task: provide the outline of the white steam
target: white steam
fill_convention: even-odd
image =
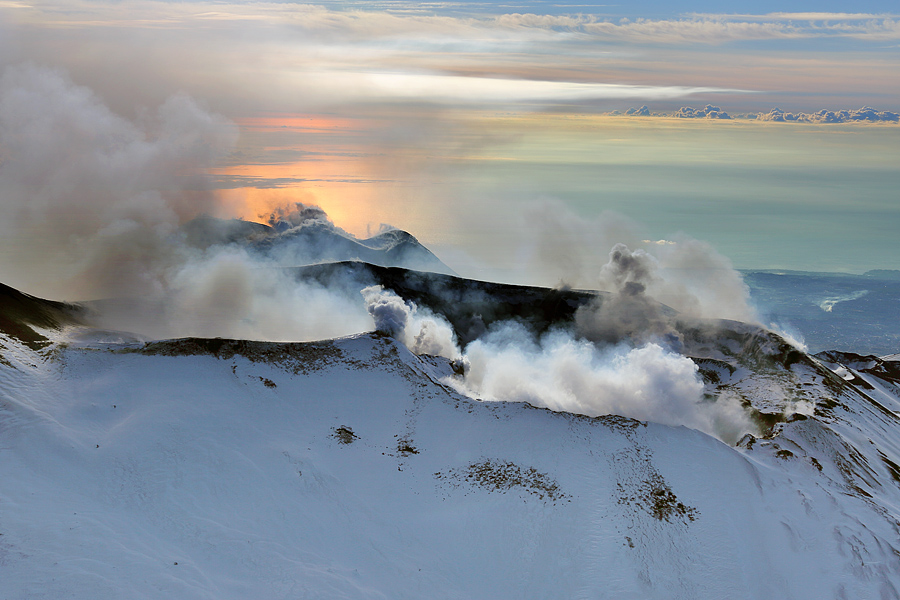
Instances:
[[[769,329],[777,334],[794,347],[803,352],[808,352],[809,349],[802,332],[790,323],[782,322],[770,322]]]
[[[433,314],[430,310],[418,308],[414,303],[406,302],[395,293],[380,286],[370,286],[361,290],[368,311],[374,320],[376,330],[391,336],[404,344],[409,350],[418,355],[424,354],[440,356],[453,360],[460,356],[456,336],[452,328],[443,317]]]
[[[552,332],[536,343],[521,326],[509,323],[469,345],[466,350],[467,371],[464,378],[447,378],[447,382],[466,395],[489,401],[527,402],[535,406],[590,416],[617,415],[674,426],[684,425],[713,435],[733,444],[742,434],[756,429],[740,405],[725,401],[711,402],[703,398],[704,387],[694,362],[655,343],[634,347],[624,344],[602,347],[562,331]]]
[[[165,321],[172,333],[209,337],[215,336],[239,339],[259,339],[273,341],[291,341],[334,338],[364,331],[369,328],[370,321],[358,298],[334,289],[328,289],[310,282],[296,280],[275,264],[266,264],[240,248],[230,246],[204,258],[191,261],[181,267],[173,277],[171,309]]]
[[[460,352],[449,322],[377,285],[361,290],[376,329],[404,343],[413,353],[439,355],[458,360],[464,367],[463,375],[446,378],[445,382],[469,397],[490,401],[526,402],[535,406],[590,416],[617,415],[674,426],[681,425],[700,430],[733,445],[744,433],[758,433],[758,428],[736,398],[724,396],[714,400],[706,396],[696,363],[680,353],[682,335],[677,328],[676,313],[645,294],[647,287],[659,285],[659,259],[642,250],[633,251],[618,243],[600,272],[600,280],[615,291],[577,310],[573,331],[555,329],[538,340],[525,325],[510,320],[496,325]]]
[[[444,356],[465,366],[463,375],[445,378],[445,382],[464,395],[487,401],[523,402],[553,410],[591,416],[616,415],[673,426],[687,426],[715,436],[732,445],[745,433],[758,433],[758,429],[736,398],[725,396],[712,400],[705,396],[697,365],[689,358],[673,351],[670,339],[632,344],[636,339],[652,337],[647,329],[629,331],[614,344],[577,337],[570,331],[553,330],[538,341],[521,323],[506,320],[459,352],[451,325],[444,319],[380,286],[371,286],[362,290],[368,312],[374,320],[376,330],[393,337],[408,347],[413,353]],[[622,304],[612,304],[621,314],[631,302],[636,302],[635,312],[659,309],[638,293],[634,296],[615,296]],[[614,313],[594,310],[598,320],[614,317]]]

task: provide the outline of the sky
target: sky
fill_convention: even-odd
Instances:
[[[387,224],[410,231],[462,276],[549,285],[565,278],[589,286],[591,270],[604,263],[612,244],[654,245],[690,237],[708,242],[737,267],[856,272],[900,266],[900,126],[890,115],[900,110],[900,9],[887,0],[858,3],[800,1],[733,3],[647,1],[638,3],[329,1],[315,3],[0,1],[0,184],[5,242],[0,243],[0,280],[16,280],[13,265],[25,252],[50,264],[63,246],[76,255],[85,238],[103,236],[126,221],[166,228],[202,213],[259,220],[275,208],[297,202],[320,205],[338,226],[362,238]],[[864,105],[882,112],[879,122],[776,122],[755,118],[778,108],[792,114],[861,109]],[[673,118],[682,107],[700,109],[710,103],[732,119]],[[43,232],[59,242],[53,251],[26,244]]]

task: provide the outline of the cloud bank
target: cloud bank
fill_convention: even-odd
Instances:
[[[700,109],[694,109],[690,107],[681,107],[674,115],[675,117],[682,118],[695,118],[718,119],[731,119],[731,117],[719,107],[708,104],[706,106]]]
[[[623,111],[611,111],[611,115],[673,117],[687,119],[717,119],[730,120],[734,118],[755,120],[771,122],[797,122],[823,124],[850,123],[856,122],[863,123],[895,123],[900,122],[900,113],[889,111],[882,111],[869,107],[863,107],[859,109],[846,109],[834,110],[822,109],[813,113],[797,112],[788,112],[778,108],[774,108],[767,113],[758,113],[740,114],[733,117],[718,106],[708,104],[702,108],[682,107],[674,112],[651,112],[646,105],[639,108],[631,107]]]
[[[900,123],[900,114],[889,111],[879,111],[870,107],[863,107],[859,109],[845,109],[834,111],[823,109],[813,113],[806,113],[800,112],[796,113],[786,112],[778,108],[773,109],[767,113],[758,113],[757,118],[762,121],[780,122],[833,123],[864,122],[874,123],[879,122]]]

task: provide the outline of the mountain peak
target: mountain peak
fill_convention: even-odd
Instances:
[[[267,225],[236,219],[220,219],[208,216],[198,217],[182,226],[182,232],[188,244],[201,249],[232,244],[256,253],[285,267],[294,267],[319,263],[357,260],[379,266],[408,268],[415,270],[449,274],[454,272],[410,233],[397,229],[389,229],[367,239],[359,239],[335,226],[326,218],[320,218],[317,213],[299,220],[296,224],[285,219],[270,219],[271,223]]]

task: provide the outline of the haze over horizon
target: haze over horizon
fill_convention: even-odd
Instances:
[[[134,261],[164,236],[199,213],[256,220],[294,202],[321,206],[338,227],[363,238],[386,223],[411,232],[463,277],[552,285],[573,275],[572,283],[588,285],[616,242],[648,248],[690,237],[707,242],[736,267],[851,272],[899,268],[898,204],[900,21],[892,4],[874,1],[852,7],[796,1],[741,7],[722,15],[711,4],[653,2],[624,6],[515,3],[321,2],[315,5],[284,3],[135,2],[126,4],[69,1],[0,3],[0,108],[1,280],[20,286],[45,267],[45,281]],[[794,114],[833,111],[843,123],[775,122],[758,119],[776,108]],[[683,106],[696,109],[691,119],[673,117]],[[840,113],[874,107],[862,117]]]

